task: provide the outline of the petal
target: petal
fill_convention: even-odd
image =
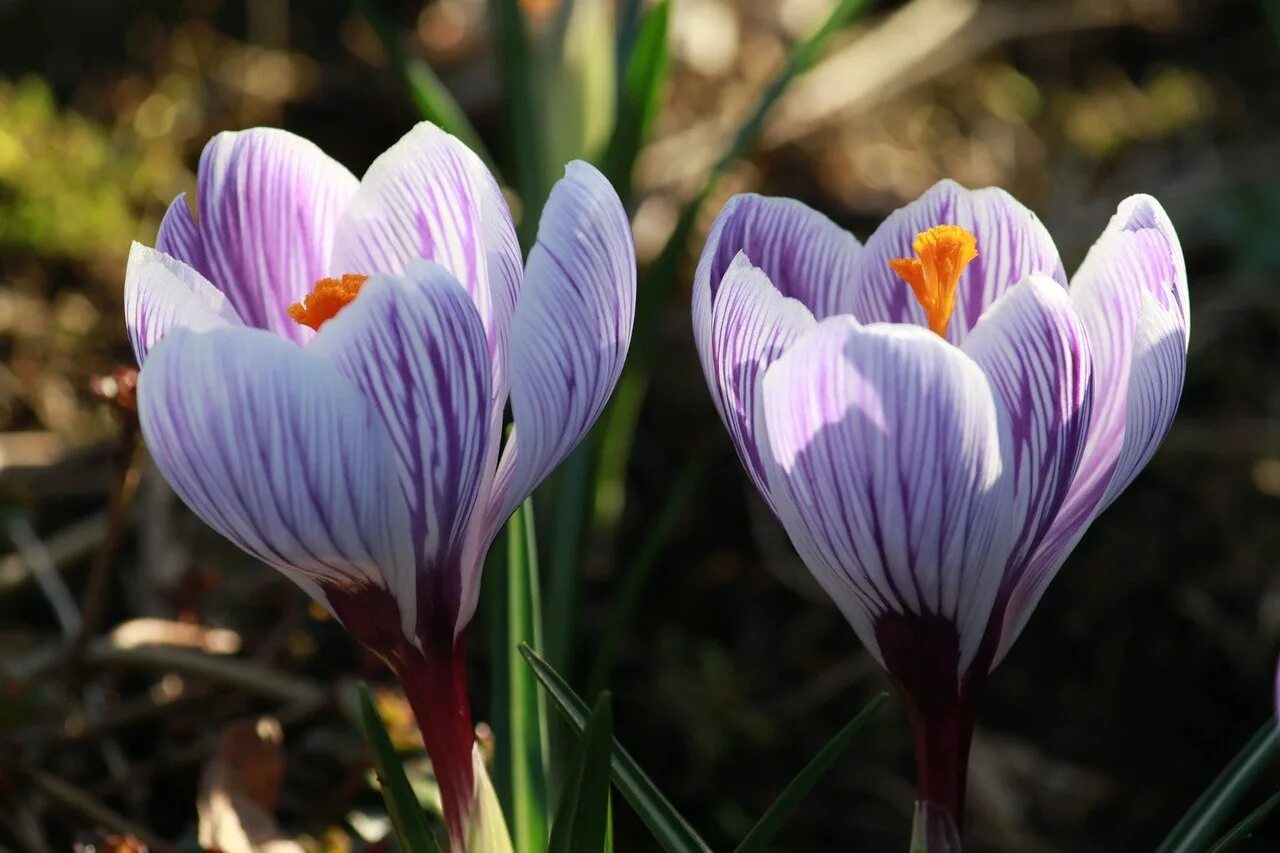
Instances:
[[[896,614],[939,617],[954,625],[957,674],[965,671],[978,649],[1008,554],[1007,520],[1012,503],[1011,480],[1002,467],[1009,435],[984,374],[970,358],[923,329],[899,326],[860,327],[848,316],[826,319],[792,346],[764,375],[762,412],[770,452],[764,456],[772,492],[784,508],[781,517],[802,556],[868,646],[883,662],[889,654],[877,644],[876,622]]]
[[[958,284],[956,309],[948,326],[948,340],[959,345],[985,311],[1000,295],[1033,272],[1049,276],[1065,286],[1067,279],[1055,245],[1037,216],[1000,188],[969,190],[950,180],[942,180],[918,199],[891,214],[868,240],[858,261],[853,313],[864,323],[883,321],[923,325],[926,317],[907,284],[887,266],[892,258],[914,257],[912,243],[917,233],[940,224],[960,225],[977,236],[978,257],[967,266]]]
[[[170,204],[160,224],[156,240],[156,249],[177,259],[198,270],[205,268],[204,254],[199,229],[189,207],[186,193],[180,193]]]
[[[175,330],[153,350],[139,377],[138,399],[141,428],[155,462],[173,488],[201,519],[247,552],[308,585],[350,593],[385,587],[400,603],[402,627],[410,638],[414,622],[413,567],[408,515],[390,460],[385,431],[357,388],[324,362],[289,342],[257,329],[226,328],[204,333]]]
[[[486,330],[494,373],[493,389],[499,410],[505,402],[506,344],[511,316],[520,284],[521,256],[510,214],[498,186],[478,157],[459,141],[428,122],[422,122],[381,155],[368,169],[338,228],[332,264],[333,272],[400,274],[413,259],[430,259],[449,271],[472,298]]]
[[[815,325],[814,316],[799,300],[783,296],[762,270],[752,265],[740,252],[723,276],[715,302],[707,361],[713,374],[711,384],[712,394],[744,466],[766,501],[771,501],[755,430],[759,378],[792,342]]]
[[[584,437],[605,405],[619,377],[630,342],[635,310],[636,261],[629,222],[617,194],[598,169],[574,160],[550,193],[540,222],[537,242],[530,254],[523,287],[511,328],[511,402],[515,426],[500,463],[486,529],[491,537],[508,516]]]
[[[131,248],[125,275],[124,301],[126,325],[138,365],[143,364],[151,348],[174,327],[182,327],[197,331],[204,331],[223,326],[241,326],[242,321],[225,296],[194,269],[168,255],[135,242]]]
[[[356,188],[356,178],[309,141],[277,128],[256,128],[244,131],[219,133],[204,147],[198,170],[199,227],[202,252],[200,271],[222,290],[247,324],[302,342],[312,334],[287,316],[287,308],[310,291],[317,280],[329,274],[329,262],[337,220]]]
[[[1049,583],[1094,518],[1131,482],[1153,453],[1169,427],[1181,395],[1190,320],[1184,260],[1176,233],[1157,201],[1147,196],[1136,196],[1124,201],[1072,280],[1070,295],[1085,327],[1093,355],[1093,404],[1084,454],[1064,504],[1014,590],[1005,619],[997,662],[1012,644]]]
[[[853,235],[836,225],[831,220],[796,200],[744,194],[733,197],[723,209],[703,250],[695,280],[695,288],[706,291],[712,303],[716,299],[724,275],[740,252],[745,254],[751,263],[763,271],[783,295],[797,299],[819,320],[831,315],[852,312],[853,272],[861,246]]]
[[[1014,484],[1014,504],[1010,524],[1015,540],[1004,579],[1007,586],[1015,580],[1058,512],[1075,475],[1085,445],[1092,395],[1092,358],[1085,329],[1067,293],[1055,280],[1034,274],[995,300],[964,343],[964,350],[984,371],[1008,417],[1012,442],[1011,473]]]
[[[472,614],[458,612],[465,575],[480,568],[463,563],[463,548],[482,479],[489,432],[490,373],[484,331],[475,308],[464,290],[447,270],[430,261],[414,261],[402,276],[374,275],[351,304],[322,327],[307,351],[332,363],[357,386],[381,418],[390,437],[400,488],[407,502],[418,573],[419,623],[431,631],[444,631],[451,644],[455,628],[465,626]]]

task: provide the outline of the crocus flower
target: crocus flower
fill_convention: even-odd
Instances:
[[[273,128],[220,134],[208,143],[199,162],[196,214],[180,195],[165,214],[155,250],[134,244],[126,273],[126,320],[141,371],[137,396],[142,432],[161,472],[195,513],[229,540],[290,577],[392,667],[402,680],[435,767],[453,846],[464,849],[484,772],[476,762],[463,658],[486,552],[506,518],[587,433],[617,380],[628,347],[634,314],[635,260],[628,220],[613,188],[591,165],[572,162],[545,204],[536,245],[523,265],[509,210],[492,176],[473,152],[432,125],[420,124],[376,160],[361,181],[307,140]],[[515,425],[504,445],[502,421],[509,400]]]
[[[1129,484],[1152,455],[1172,421],[1184,379],[1189,316],[1185,270],[1177,235],[1160,205],[1148,195],[1125,200],[1069,284],[1049,233],[1032,213],[999,188],[970,191],[946,180],[888,218],[864,245],[819,214],[793,200],[744,195],[730,200],[713,227],[697,271],[692,307],[696,339],[708,385],[743,464],[811,571],[900,689],[913,719],[921,809],[959,828],[976,690],[1016,638],[1053,576],[1093,519]]]

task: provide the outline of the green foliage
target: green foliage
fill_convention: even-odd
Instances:
[[[419,804],[376,708],[372,695],[367,685],[361,684],[359,688],[359,698],[362,723],[368,740],[388,814],[402,850],[412,853],[438,853],[440,847]]]
[[[865,726],[887,697],[887,693],[881,693],[863,708],[841,731],[836,734],[783,791],[735,850],[739,853],[764,853],[775,836],[798,807],[803,799],[832,765],[856,735]]]
[[[597,700],[583,734],[572,776],[565,789],[552,827],[548,853],[593,853],[611,847],[609,819],[610,752],[612,740],[612,716],[610,695],[605,691]]]
[[[463,110],[429,64],[418,58],[407,55],[396,33],[384,16],[375,0],[353,0],[354,7],[366,20],[377,35],[389,62],[403,81],[411,98],[422,117],[455,136],[482,158],[490,169],[495,169],[492,158]]]
[[[612,743],[611,764],[614,782],[664,849],[673,853],[704,853],[710,849],[640,768],[631,756],[615,739]],[[527,645],[521,645],[520,649],[538,679],[561,711],[576,730],[581,733],[586,729],[589,713],[586,704],[552,668]]]
[[[1270,763],[1280,745],[1280,727],[1272,717],[1267,721],[1211,784],[1176,825],[1158,849],[1158,853],[1200,853],[1208,848],[1239,802]]]
[[[515,849],[521,853],[536,853],[545,847],[547,836],[547,810],[548,742],[544,699],[529,671],[513,650],[522,644],[542,645],[537,550],[532,501],[526,501],[509,520],[506,531],[507,552],[505,586],[493,621],[494,635],[495,714],[494,721],[496,752],[495,783],[499,798],[507,813]]]
[[[151,239],[164,205],[189,177],[176,147],[170,143],[152,141],[137,133],[113,133],[111,128],[89,120],[70,110],[59,110],[49,87],[37,77],[27,77],[15,83],[0,81],[0,246],[29,251],[44,257],[63,257],[85,262],[124,255],[132,239]]]

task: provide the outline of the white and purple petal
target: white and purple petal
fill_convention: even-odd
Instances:
[[[358,387],[387,429],[403,500],[407,503],[418,578],[419,622],[431,630],[445,631],[451,646],[455,629],[470,621],[471,612],[459,613],[466,577],[480,566],[465,564],[463,552],[484,476],[484,463],[489,442],[490,368],[484,329],[472,300],[449,271],[431,261],[415,261],[399,276],[375,275],[367,281],[356,299],[321,328],[307,352],[329,362]]]
[[[194,269],[166,254],[134,242],[131,248],[125,275],[124,302],[126,328],[139,366],[143,365],[151,348],[173,328],[180,327],[198,331],[205,331],[223,326],[242,326],[241,319],[223,294]]]
[[[739,253],[722,277],[713,308],[706,362],[714,372],[711,387],[721,415],[744,467],[766,501],[772,504],[756,431],[759,376],[799,337],[815,325],[815,320],[809,309],[797,299],[784,297],[762,270],[752,265],[744,253]]]
[[[901,615],[944,620],[949,627],[956,674],[965,670],[976,653],[997,592],[1009,547],[1007,521],[1012,505],[1012,479],[1002,466],[1010,444],[1008,431],[983,372],[972,360],[923,328],[881,325],[861,327],[849,317],[829,318],[798,340],[764,375],[761,413],[769,452],[764,457],[771,490],[793,542],[869,648],[882,661],[893,651],[879,647],[876,625]]]
[[[339,223],[331,264],[334,273],[399,274],[415,259],[429,259],[450,271],[474,302],[485,327],[495,365],[500,361],[520,281],[520,255],[510,214],[495,181],[479,159],[458,140],[431,124],[423,121],[373,161]]]
[[[695,289],[705,294],[704,300],[709,305],[715,302],[724,276],[739,253],[745,254],[750,263],[763,271],[782,295],[799,300],[819,320],[838,314],[851,313],[853,306],[853,272],[861,246],[855,237],[820,213],[793,199],[743,194],[733,197],[723,208],[705,245],[695,277]]]
[[[280,129],[255,128],[243,131],[218,133],[205,147],[198,168],[198,210],[199,252],[192,248],[189,215],[172,205],[158,243],[194,253],[187,261],[224,292],[245,323],[298,342],[308,340],[313,332],[288,318],[287,307],[303,298],[320,278],[330,275],[329,262],[337,220],[358,187],[355,176],[309,141]]]
[[[995,301],[965,341],[963,349],[983,369],[1011,424],[1012,456],[1007,460],[1014,482],[1015,501],[1010,522],[1015,537],[1006,572],[1006,582],[1014,581],[1058,513],[1074,477],[1085,446],[1092,394],[1092,358],[1085,329],[1067,293],[1055,280],[1032,274]]]
[[[1159,203],[1149,196],[1135,196],[1123,202],[1073,278],[1070,294],[1088,335],[1093,356],[1093,404],[1085,449],[1075,478],[1060,511],[1016,585],[1008,607],[997,662],[1009,648],[1055,574],[1094,518],[1128,485],[1149,460],[1169,427],[1182,392],[1189,327],[1189,313],[1185,267],[1177,235]]]
[[[987,308],[1002,294],[1030,274],[1040,273],[1066,286],[1066,276],[1054,242],[1037,216],[1000,188],[969,190],[950,180],[942,180],[916,200],[891,214],[867,241],[858,259],[853,314],[863,323],[881,322],[925,324],[924,312],[907,284],[887,266],[890,259],[915,257],[912,243],[917,234],[940,224],[959,225],[976,235],[978,257],[965,268],[956,291],[956,308],[947,329],[947,339],[959,346]]]
[[[199,228],[191,212],[186,193],[179,193],[169,205],[159,227],[155,246],[156,250],[169,255],[198,270],[206,267]]]
[[[540,221],[537,241],[529,257],[524,282],[512,323],[510,343],[511,403],[515,425],[500,462],[481,549],[485,547],[502,522],[567,455],[580,442],[600,414],[619,377],[630,342],[635,310],[636,261],[629,222],[615,191],[598,169],[574,160],[552,190]]]
[[[176,328],[153,349],[139,378],[138,404],[141,429],[157,466],[182,499],[201,519],[241,548],[299,581],[313,595],[318,588],[351,596],[370,590],[387,590],[398,600],[404,636],[412,637],[415,618],[414,571],[408,513],[392,465],[385,429],[358,389],[323,360],[266,331],[235,326],[201,333]]]

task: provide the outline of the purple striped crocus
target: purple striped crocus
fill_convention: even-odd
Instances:
[[[635,258],[628,220],[614,190],[592,166],[572,162],[549,196],[527,264],[522,261],[509,210],[494,179],[471,151],[436,127],[421,123],[376,160],[361,181],[307,140],[273,128],[220,134],[208,143],[199,162],[196,214],[179,195],[163,220],[155,250],[134,244],[125,279],[126,322],[139,365],[138,407],[142,430],[160,471],[198,516],[245,551],[280,570],[335,615],[352,634],[389,663],[404,685],[437,772],[453,847],[465,850],[480,786],[488,784],[476,759],[463,659],[486,552],[508,516],[584,436],[611,394],[629,345],[635,302]],[[515,426],[503,443],[504,410],[509,400]]]
[[[1134,479],[1169,429],[1182,389],[1189,325],[1186,275],[1177,235],[1158,202],[1143,194],[1124,201],[1069,284],[1054,243],[1036,216],[999,188],[971,191],[945,180],[888,218],[864,245],[819,214],[793,200],[744,195],[730,200],[715,224],[698,266],[692,306],[697,346],[711,393],[750,478],[784,525],[803,560],[901,690],[913,721],[921,811],[943,817],[959,833],[976,690],[1017,637],[1049,582],[1093,519]]]

